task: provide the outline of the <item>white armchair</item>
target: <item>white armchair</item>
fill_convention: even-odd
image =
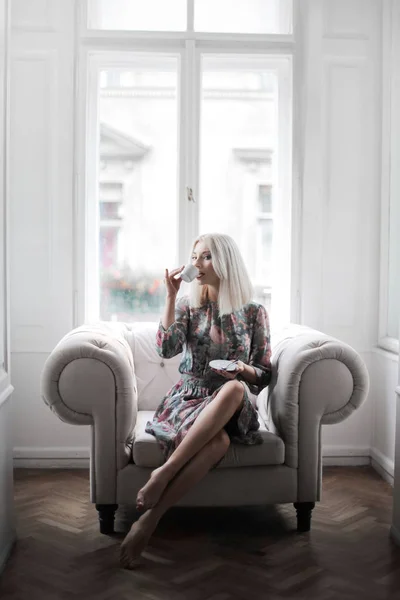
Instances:
[[[311,512],[321,493],[321,425],[340,422],[348,417],[366,399],[369,383],[368,372],[360,356],[348,345],[323,333],[301,326],[291,325],[272,340],[272,379],[269,387],[258,396],[257,404],[263,444],[254,446],[232,444],[222,462],[180,501],[179,505],[206,506],[258,505],[293,502],[297,511],[297,526],[299,531],[309,531]],[[180,354],[172,359],[161,359],[155,349],[156,323],[121,324],[104,322],[93,326],[83,326],[72,331],[61,340],[46,362],[42,376],[42,396],[44,401],[60,419],[71,424],[90,425],[92,434],[90,475],[91,499],[99,511],[100,531],[106,534],[113,533],[115,512],[119,504],[134,504],[137,493],[147,480],[151,470],[163,463],[163,455],[154,437],[145,432],[145,425],[167,391],[179,379]]]

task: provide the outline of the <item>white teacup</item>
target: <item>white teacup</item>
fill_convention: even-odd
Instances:
[[[182,271],[175,276],[175,279],[181,278],[185,282],[189,283],[195,279],[198,275],[199,273],[198,268],[191,264],[187,264]]]

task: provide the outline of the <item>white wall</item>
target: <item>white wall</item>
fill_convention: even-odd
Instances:
[[[371,352],[377,341],[379,270],[381,51],[381,2],[377,0],[301,0],[305,28],[297,63],[295,126],[303,134],[298,165],[301,209],[295,211],[295,224],[301,233],[294,249],[297,277],[293,291],[301,322],[331,334],[353,345],[375,370],[375,359]],[[63,425],[43,404],[39,396],[40,374],[44,361],[61,336],[72,328],[73,300],[73,233],[74,179],[73,173],[74,73],[74,2],[70,0],[12,0],[12,112],[11,116],[12,282],[12,363],[15,383],[16,417],[15,454],[21,464],[55,458],[66,461],[88,455],[88,428]],[[379,385],[375,382],[369,401],[346,422],[323,429],[323,439],[327,455],[337,462],[349,457],[354,462],[367,461],[373,443],[384,452],[391,452],[373,437],[373,401]]]
[[[398,374],[398,356],[383,350],[375,349],[370,356],[371,397],[373,401],[373,426],[372,431],[371,454],[373,464],[386,480],[392,483],[394,474],[394,466],[396,423],[396,396],[395,392]]]
[[[12,431],[12,387],[10,381],[9,336],[8,316],[9,312],[8,289],[8,231],[7,222],[8,206],[7,185],[8,181],[7,172],[7,163],[8,141],[6,121],[7,107],[8,49],[9,5],[8,0],[0,0],[0,292],[0,574],[11,550],[15,537],[15,522],[13,492]]]
[[[400,51],[400,0],[385,0],[383,4],[382,43],[383,80],[382,85],[382,170],[381,193],[382,197],[381,238],[382,247],[381,258],[381,288],[379,314],[380,318],[379,336],[382,344],[394,350],[397,346],[388,336],[397,336],[398,327],[394,322],[399,320],[399,306],[396,300],[395,279],[400,280],[399,263],[393,258],[398,249],[399,211],[400,178],[398,166],[400,159],[400,65],[399,61]],[[396,394],[398,355],[384,350],[376,349],[371,356],[371,378],[372,390],[371,394],[374,399],[374,413],[372,439],[372,457],[384,477],[393,483],[395,450]],[[400,433],[397,433],[399,443]]]
[[[302,322],[343,340],[356,348],[369,366],[370,351],[377,341],[377,323],[379,280],[380,152],[380,98],[381,76],[380,62],[381,26],[381,2],[373,0],[329,1],[320,2],[311,0],[312,16],[305,29],[305,66],[302,74],[309,91],[303,97],[303,175],[302,244],[300,250],[299,286],[301,299],[300,312]],[[343,424],[323,428],[323,440],[326,456],[352,456],[361,460],[370,453],[372,426],[372,402],[370,397],[369,401]]]
[[[10,175],[11,220],[11,337],[13,378],[15,383],[15,453],[17,457],[41,458],[51,456],[61,448],[68,448],[87,447],[89,443],[88,428],[72,427],[62,423],[52,415],[40,398],[40,375],[45,359],[62,336],[73,327],[73,201],[74,177],[73,173],[74,89],[74,29],[75,3],[70,0],[13,0],[11,15],[11,152]]]

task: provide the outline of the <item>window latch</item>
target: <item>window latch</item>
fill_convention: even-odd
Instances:
[[[187,186],[186,188],[187,194],[187,200],[190,202],[195,202],[194,196],[193,194],[193,190],[192,188]]]

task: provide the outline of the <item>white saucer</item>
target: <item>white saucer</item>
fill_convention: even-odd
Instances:
[[[225,370],[229,372],[233,372],[237,370],[237,365],[230,360],[216,359],[218,360],[214,360],[210,361],[209,366],[217,370]]]

